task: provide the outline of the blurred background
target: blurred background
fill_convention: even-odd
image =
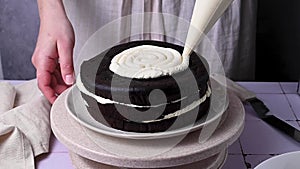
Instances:
[[[0,0],[0,56],[1,60],[0,69],[0,77],[7,79],[11,79],[15,80],[20,79],[31,79],[35,77],[35,70],[31,62],[31,56],[34,50],[39,28],[39,21],[38,10],[36,0]]]
[[[283,0],[265,0],[255,3],[256,16],[255,35],[255,55],[255,77],[241,77],[233,80],[244,81],[298,81],[300,77],[300,16],[298,10],[300,4],[300,0],[281,1]],[[34,50],[38,33],[39,23],[38,11],[37,7],[36,0],[0,0],[0,79],[15,80],[25,80],[35,78],[35,70],[31,62],[31,57]],[[247,16],[241,15],[241,21],[248,18],[242,18]],[[248,0],[240,0],[243,1],[250,1]]]
[[[261,81],[289,81],[300,80],[300,16],[299,12],[300,0],[291,0],[287,1],[279,0],[258,0],[257,22],[256,45],[256,80]]]

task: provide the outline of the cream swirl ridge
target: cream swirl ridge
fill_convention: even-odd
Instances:
[[[178,72],[185,70],[189,65],[189,57],[183,57],[177,50],[173,49],[150,45],[143,45],[135,47],[123,51],[115,56],[111,61],[109,68],[114,73],[124,77],[133,78],[145,79],[150,78],[154,78],[166,75],[171,75]]]

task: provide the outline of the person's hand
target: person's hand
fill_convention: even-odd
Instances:
[[[47,99],[52,103],[54,102],[57,97],[61,93],[74,83],[73,56],[73,49],[75,40],[73,28],[66,15],[60,0],[55,3],[51,4],[46,1],[39,1],[40,22],[40,26],[39,33],[35,50],[32,57],[32,62],[36,69],[36,76],[39,88]]]

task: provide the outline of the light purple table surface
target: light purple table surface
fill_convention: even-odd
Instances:
[[[224,166],[223,169],[251,169],[253,168],[263,161],[280,154],[293,151],[300,151],[300,143],[294,140],[290,137],[284,134],[258,118],[250,105],[244,104],[246,113],[245,128],[239,139],[229,147],[229,154]],[[262,100],[268,107],[272,113],[299,129],[300,129],[300,97],[297,93],[297,82],[239,82],[239,84],[256,93],[258,98]],[[50,153],[39,155],[41,156],[36,157],[36,169],[73,169],[72,163],[71,163],[67,148],[52,135],[50,147]],[[20,81],[10,81],[15,84],[22,82]]]

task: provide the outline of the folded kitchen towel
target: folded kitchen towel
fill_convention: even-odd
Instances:
[[[0,114],[9,110],[13,108],[14,104],[14,101],[16,93],[15,87],[10,84],[11,83],[5,82],[1,82],[0,87],[0,97],[2,101],[1,100],[0,109]]]
[[[19,84],[15,86],[16,94],[15,100],[14,102],[14,106],[16,107],[28,102],[30,100],[32,100],[38,97],[42,96],[42,94],[39,89],[37,85],[37,83],[36,79],[34,79],[27,82]]]
[[[0,82],[0,93],[1,99],[0,106],[0,110],[7,110],[4,112],[0,112],[0,164],[1,168],[10,169],[35,169],[34,161],[34,157],[40,154],[48,152],[49,148],[49,143],[51,131],[49,118],[50,110],[50,104],[42,94],[40,94],[35,78],[20,85],[14,86],[6,82]]]

